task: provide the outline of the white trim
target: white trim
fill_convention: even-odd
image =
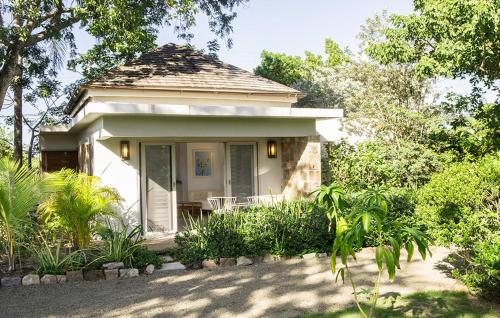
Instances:
[[[145,146],[152,145],[167,145],[171,147],[171,155],[170,153],[171,161],[171,179],[172,185],[171,198],[172,212],[171,210],[172,224],[172,231],[166,232],[160,234],[172,234],[176,233],[178,229],[177,218],[177,205],[176,182],[176,172],[175,149],[175,142],[165,141],[146,142],[142,141],[140,150],[141,156],[141,173],[141,180],[140,184],[141,198],[142,220],[143,230],[146,236],[149,233],[154,235],[159,233],[155,232],[148,232],[147,219],[147,195],[145,187],[146,181],[146,163]]]

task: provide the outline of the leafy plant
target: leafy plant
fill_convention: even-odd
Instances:
[[[412,259],[415,241],[419,252],[424,260],[429,251],[427,235],[416,229],[403,226],[393,223],[389,226],[393,228],[392,235],[388,235],[384,228],[387,224],[388,203],[387,196],[381,189],[367,190],[360,198],[357,205],[353,207],[352,212],[345,217],[340,217],[338,221],[335,240],[332,249],[331,268],[337,279],[341,277],[343,281],[346,275],[352,285],[355,302],[360,312],[363,317],[372,317],[379,297],[380,282],[383,272],[387,271],[390,281],[394,280],[396,273],[396,268],[400,268],[400,252],[402,245],[408,252],[408,262]],[[368,311],[362,307],[358,297],[360,293],[350,271],[348,259],[350,255],[356,261],[356,254],[363,244],[363,240],[370,232],[375,232],[377,239],[375,253],[375,260],[378,268],[378,272],[373,289],[369,293],[370,307]],[[340,256],[342,267],[337,270],[337,252]]]
[[[105,228],[100,230],[100,235],[103,241],[101,246],[98,247],[101,255],[101,262],[122,262],[128,266],[132,266],[135,254],[144,247],[144,241],[141,237],[142,226],[136,226],[130,232],[128,227],[122,225],[121,230],[114,230],[111,228]]]
[[[36,273],[41,275],[46,274],[51,274],[62,275],[69,269],[79,268],[82,264],[82,259],[80,256],[80,251],[72,252],[68,254],[63,254],[61,249],[62,245],[61,241],[56,242],[55,246],[51,246],[45,239],[41,239],[42,244],[33,246],[30,248],[34,261],[36,265],[35,270]]]
[[[63,180],[63,185],[60,190],[51,195],[40,205],[39,209],[42,213],[43,219],[48,226],[59,229],[71,238],[75,247],[80,248],[87,248],[89,244],[99,217],[108,216],[115,216],[115,205],[122,200],[117,192],[112,188],[100,185],[100,178],[93,176],[89,176],[83,173],[75,173],[70,170],[63,170],[55,174]]]
[[[150,264],[154,265],[156,269],[161,268],[161,267],[163,263],[163,259],[158,255],[154,252],[149,250],[143,247],[137,250],[136,250],[133,256],[132,265],[133,268],[143,269],[144,268]]]
[[[1,234],[6,244],[5,248],[8,259],[8,270],[12,272],[15,268],[15,254],[16,244],[24,235],[23,227],[27,225],[30,221],[30,212],[33,212],[42,197],[42,194],[48,192],[52,185],[45,180],[35,171],[17,163],[6,157],[0,159],[0,224]]]
[[[333,233],[328,230],[328,220],[324,207],[311,207],[311,203],[306,201],[293,201],[291,202],[277,202],[269,206],[254,206],[243,212],[220,215],[214,214],[210,215],[207,221],[189,218],[187,228],[184,232],[177,234],[175,240],[179,248],[178,258],[184,263],[188,264],[201,261],[206,258],[217,260],[221,257],[233,257],[243,255],[248,256],[270,254],[289,256],[315,252],[326,252],[333,241]]]
[[[435,174],[427,185],[419,189],[416,210],[419,222],[423,225],[429,235],[435,238],[440,244],[457,246],[462,265],[454,273],[466,282],[469,287],[486,295],[498,295],[500,291],[500,260],[498,256],[500,217],[500,154],[487,156],[476,162],[466,162],[451,164],[443,173]]]
[[[315,200],[316,204],[326,206],[327,211],[327,216],[330,222],[329,225],[329,230],[331,229],[333,222],[337,223],[340,212],[344,209],[345,203],[343,190],[339,186],[335,184],[328,185],[321,185],[318,189],[312,192],[311,195],[316,195]]]

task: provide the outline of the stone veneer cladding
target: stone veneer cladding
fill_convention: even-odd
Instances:
[[[282,172],[283,180],[282,187],[283,195],[289,197],[306,196],[312,191],[319,187],[321,183],[321,148],[319,135],[311,137],[292,137],[282,138],[281,142],[282,158]]]

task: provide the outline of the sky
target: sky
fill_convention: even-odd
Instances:
[[[342,48],[347,47],[353,52],[359,52],[359,41],[357,37],[361,27],[367,19],[385,10],[389,13],[406,14],[412,12],[412,0],[407,0],[293,0],[252,0],[236,9],[238,17],[234,20],[232,37],[234,44],[230,50],[223,46],[218,53],[220,59],[227,63],[252,71],[259,63],[262,50],[284,53],[291,55],[303,55],[305,50],[318,54],[323,53],[324,43],[325,38],[329,37],[338,43]],[[214,39],[214,35],[209,31],[207,18],[201,15],[197,18],[197,26],[191,30],[195,36],[191,43],[200,48],[205,48],[207,41]],[[466,80],[450,80],[442,79],[437,82],[437,92],[443,94],[450,90],[466,93],[470,90],[470,86]],[[78,52],[84,52],[95,44],[95,40],[82,29],[75,29],[75,35]],[[157,44],[162,45],[170,42],[185,43],[177,38],[171,28],[164,28],[159,33]],[[66,70],[61,70],[59,78],[64,86],[71,83],[80,78],[80,74]],[[3,116],[12,109],[2,111]],[[494,99],[491,95],[488,100]],[[29,114],[31,110],[25,110]]]
[[[412,11],[412,0],[350,0],[346,1],[334,0],[252,0],[236,9],[238,15],[233,24],[234,31],[232,37],[234,44],[230,50],[224,47],[218,53],[220,60],[251,71],[259,64],[262,50],[284,53],[294,55],[303,55],[304,49],[317,53],[322,53],[325,38],[330,37],[342,47],[348,47],[354,52],[358,51],[359,42],[357,38],[361,25],[369,18],[385,10],[391,13],[398,13],[405,14]],[[196,27],[191,30],[195,36],[191,43],[200,48],[204,48],[207,42],[215,37],[209,30],[206,17],[199,15]],[[82,30],[76,31],[77,46],[82,53],[96,42]],[[184,43],[177,39],[171,28],[164,28],[160,33],[156,44],[161,45],[169,42]],[[62,74],[61,78],[66,84],[78,78],[78,74],[67,71]]]
[[[259,63],[262,50],[302,56],[305,50],[318,54],[323,53],[325,38],[330,38],[337,42],[343,48],[347,47],[353,52],[359,52],[359,41],[357,37],[361,27],[367,19],[385,10],[389,13],[407,14],[413,11],[412,0],[310,0],[252,0],[236,9],[238,15],[233,24],[234,31],[232,37],[234,44],[231,50],[222,45],[218,55],[222,61],[252,71]],[[206,17],[199,15],[197,21],[197,26],[192,29],[195,38],[190,42],[198,48],[205,48],[207,42],[215,37],[208,29],[208,22]],[[440,79],[437,83],[437,92],[443,96],[449,90],[465,93],[470,92],[470,86],[467,80],[454,80]],[[79,51],[83,52],[90,48],[96,42],[83,30],[75,30],[76,40]],[[166,27],[160,31],[157,41],[158,46],[171,42],[184,43],[176,37],[172,29]],[[73,82],[79,78],[79,74],[69,71],[62,71],[60,78],[65,85]],[[487,100],[494,100],[493,96],[488,96]]]

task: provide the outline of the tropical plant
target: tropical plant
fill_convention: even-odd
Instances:
[[[23,226],[30,222],[30,212],[34,211],[41,198],[42,194],[50,187],[44,187],[44,182],[41,176],[35,171],[5,157],[0,159],[0,227],[3,238],[6,243],[5,247],[9,265],[8,266],[9,271],[15,270],[15,253],[16,245],[23,236]]]
[[[394,280],[396,273],[396,268],[400,268],[400,254],[401,246],[404,246],[408,254],[408,262],[412,259],[415,242],[422,259],[426,259],[427,251],[430,255],[427,236],[419,230],[394,223],[387,224],[388,196],[381,189],[373,189],[365,192],[359,199],[357,205],[353,207],[352,212],[345,217],[340,217],[338,221],[335,240],[332,247],[331,268],[338,281],[339,276],[344,280],[346,275],[351,284],[355,302],[360,312],[363,317],[373,317],[379,296],[380,285],[382,274],[387,271],[390,282]],[[349,255],[356,261],[356,254],[363,244],[364,239],[370,232],[375,232],[377,239],[375,253],[375,259],[378,269],[377,276],[372,290],[368,294],[369,304],[369,310],[363,309],[359,297],[361,293],[353,279],[349,266]],[[337,270],[337,252],[340,256],[342,267]],[[391,227],[393,231],[387,233],[387,227]]]
[[[99,249],[101,257],[101,262],[122,262],[128,266],[132,266],[134,256],[138,251],[144,247],[144,240],[141,238],[142,226],[137,226],[129,230],[128,226],[122,225],[120,230],[114,229],[110,227],[101,229],[99,233],[103,241]]]
[[[33,257],[35,264],[35,272],[40,275],[47,274],[51,274],[60,275],[64,274],[67,270],[81,267],[82,263],[81,251],[76,251],[65,254],[62,251],[62,245],[61,241],[57,241],[53,247],[45,239],[41,238],[41,244],[32,246],[29,249]]]
[[[63,184],[60,190],[52,194],[40,205],[39,209],[44,221],[49,227],[60,230],[71,239],[75,247],[80,248],[87,248],[89,244],[99,217],[108,216],[115,216],[116,205],[122,200],[118,193],[112,188],[100,185],[100,178],[93,176],[89,176],[84,173],[76,173],[71,170],[65,169],[55,174],[61,178]]]
[[[337,223],[339,217],[341,212],[344,208],[345,204],[344,195],[342,188],[335,184],[329,185],[322,185],[316,190],[311,193],[311,195],[315,195],[315,201],[317,205],[324,205],[326,208],[326,212],[329,222],[329,230],[331,230],[332,226]],[[334,227],[334,232],[336,231]],[[313,206],[310,207],[313,208]]]

